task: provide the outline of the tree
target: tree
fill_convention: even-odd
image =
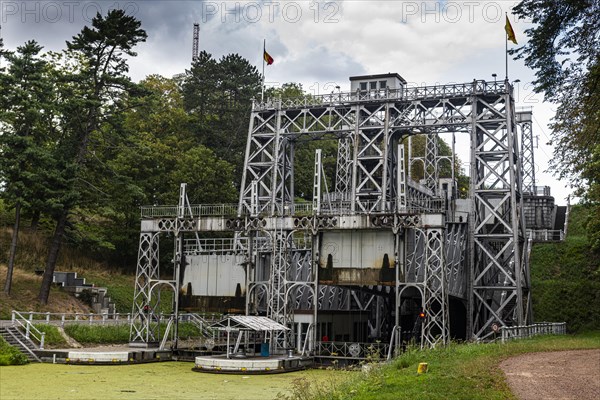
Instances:
[[[78,235],[78,240],[109,255],[113,264],[119,264],[124,268],[135,264],[139,230],[139,207],[143,205],[177,205],[180,183],[188,182],[188,197],[192,203],[211,203],[234,202],[238,196],[234,186],[233,167],[227,162],[215,156],[214,152],[201,144],[197,134],[191,131],[190,121],[192,117],[184,111],[182,94],[176,80],[152,74],[140,83],[144,93],[136,101],[138,106],[123,112],[118,125],[111,124],[112,133],[95,134],[89,145],[98,162],[87,164],[85,178],[95,184],[103,195],[95,198],[89,193],[89,202],[84,202],[77,210],[74,220]],[[111,138],[122,137],[117,143]],[[93,224],[85,223],[92,220]]]
[[[521,18],[530,18],[535,25],[525,31],[530,40],[523,46],[511,52],[519,59],[524,59],[526,65],[536,71],[535,91],[544,94],[546,100],[557,103],[558,107],[550,128],[552,141],[555,147],[553,159],[549,166],[560,179],[567,179],[576,190],[576,194],[582,197],[592,208],[591,214],[600,217],[600,171],[597,166],[600,161],[600,12],[597,0],[568,0],[559,2],[530,0],[523,0],[514,8],[513,13]],[[588,226],[588,234],[596,251],[600,251],[600,230],[596,219],[590,219]]]
[[[53,163],[49,151],[52,146],[51,136],[54,123],[54,99],[53,88],[49,72],[50,65],[38,56],[42,48],[34,41],[30,41],[17,48],[16,53],[9,53],[5,56],[9,65],[6,74],[0,74],[0,84],[3,93],[0,114],[0,122],[3,127],[3,132],[0,136],[0,179],[6,186],[2,196],[15,206],[15,221],[12,234],[4,292],[10,295],[14,264],[18,241],[22,210],[34,204],[39,207],[43,204],[50,190],[48,186],[48,175],[53,168]]]
[[[135,97],[139,88],[127,77],[128,65],[125,56],[135,57],[133,49],[139,42],[144,42],[147,36],[139,21],[133,17],[127,16],[123,10],[111,10],[105,18],[99,14],[92,19],[92,27],[84,27],[80,33],[67,43],[67,49],[64,53],[66,63],[75,66],[72,70],[64,68],[63,81],[60,88],[62,103],[62,135],[57,156],[64,168],[62,177],[63,187],[60,210],[56,214],[56,226],[47,257],[45,269],[38,299],[43,304],[47,303],[56,263],[70,213],[80,200],[80,188],[87,183],[82,181],[82,170],[89,158],[88,147],[93,134],[98,134],[103,125],[127,108],[130,97]]]
[[[182,85],[185,109],[192,115],[192,129],[200,140],[202,144],[212,149],[217,156],[227,161],[235,167],[236,184],[239,184],[244,161],[246,141],[252,103],[252,99],[257,97],[261,89],[261,77],[256,68],[250,64],[247,60],[236,54],[230,54],[222,57],[218,62],[213,59],[211,55],[203,51],[192,65],[191,69],[186,72]]]

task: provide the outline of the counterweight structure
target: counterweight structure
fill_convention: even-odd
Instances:
[[[182,192],[179,206],[143,208],[131,337],[132,344],[144,345],[160,341],[151,322],[156,297],[153,287],[169,285],[181,296],[200,296],[200,303],[209,306],[211,295],[242,303],[227,310],[264,315],[293,329],[273,334],[269,341],[273,352],[288,348],[317,355],[343,341],[348,358],[364,356],[367,343],[385,343],[383,350],[389,354],[409,339],[428,347],[444,344],[453,337],[483,340],[492,338],[500,327],[530,323],[529,276],[522,190],[523,177],[512,88],[508,81],[498,82],[474,81],[470,83],[409,88],[398,74],[353,77],[356,91],[296,99],[269,99],[252,107],[239,205],[187,206]],[[308,140],[336,140],[338,145],[337,172],[330,193],[319,150],[315,153],[313,202],[297,202],[294,190],[294,158],[296,149]],[[458,199],[454,171],[442,190],[439,167],[444,158],[454,166],[454,159],[438,155],[438,137],[442,132],[470,137],[470,185],[467,199]],[[175,236],[174,277],[168,283],[159,279],[158,237],[168,232]],[[426,135],[422,184],[414,181],[407,171],[412,162],[404,147],[414,135]],[[218,241],[197,239],[197,232],[231,232],[235,237]],[[230,290],[209,288],[213,280],[234,283]]]

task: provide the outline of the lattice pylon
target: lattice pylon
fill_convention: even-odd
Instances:
[[[508,91],[506,94],[492,99],[473,97],[473,119],[471,137],[471,181],[470,186],[472,202],[470,221],[472,240],[472,271],[471,276],[472,290],[470,303],[472,320],[469,324],[474,338],[485,339],[494,334],[494,327],[521,325],[527,322],[524,307],[529,301],[523,297],[528,295],[528,283],[525,277],[528,273],[528,267],[523,253],[525,233],[522,215],[521,166],[519,162],[519,151],[512,94]]]
[[[345,137],[338,140],[337,160],[336,169],[335,191],[343,200],[347,200],[349,198],[352,184],[352,143],[351,138]]]
[[[422,331],[422,346],[427,347],[434,347],[440,344],[444,345],[448,343],[450,335],[449,328],[448,293],[447,289],[445,265],[444,238],[444,233],[443,228],[428,228],[425,232],[426,241],[425,256],[424,299],[423,298],[425,316]]]
[[[130,343],[150,343],[157,342],[159,337],[158,324],[152,324],[151,322],[155,306],[160,300],[157,296],[151,299],[151,281],[159,279],[159,233],[151,232],[141,232],[140,239],[136,272],[136,278],[132,313],[132,317],[130,325]]]
[[[521,159],[523,175],[522,176],[522,187],[523,193],[536,194],[535,185],[536,180],[535,175],[534,147],[534,140],[532,128],[532,111],[528,111],[521,111],[516,113],[517,121],[521,134]]]
[[[275,321],[288,326],[293,322],[293,310],[288,310],[287,304],[287,282],[286,273],[290,268],[291,246],[288,246],[292,236],[285,231],[278,231],[273,232],[272,255],[269,282],[268,280],[267,316]],[[289,347],[287,332],[283,332],[273,332],[272,341],[271,345],[272,349],[281,349]]]
[[[437,134],[426,134],[426,140],[424,166],[424,174],[425,186],[431,190],[434,194],[438,192],[437,187],[439,179],[438,163],[439,143],[439,139]]]

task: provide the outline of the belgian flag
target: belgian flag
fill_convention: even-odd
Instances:
[[[505,30],[507,35],[507,39],[511,41],[515,44],[518,44],[516,38],[515,33],[510,22],[508,18],[508,16],[506,16]]]
[[[274,60],[265,49],[264,52],[263,57],[265,62],[269,65],[273,64]]]

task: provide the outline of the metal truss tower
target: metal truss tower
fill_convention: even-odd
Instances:
[[[160,281],[158,271],[158,232],[173,232],[176,238],[186,232],[235,231],[238,250],[245,253],[247,313],[264,311],[268,317],[289,325],[299,304],[314,316],[311,334],[316,341],[317,310],[321,308],[378,305],[371,327],[376,334],[401,332],[400,310],[418,300],[426,315],[420,334],[422,346],[444,344],[450,339],[449,295],[467,303],[467,337],[485,340],[499,327],[529,323],[529,274],[525,247],[520,150],[510,82],[474,81],[470,83],[407,88],[366,90],[296,99],[269,99],[252,106],[239,204],[234,207],[199,206],[186,212],[184,198],[175,208],[151,209],[142,224],[134,306],[131,341],[149,342],[157,337],[145,321],[144,306],[154,301],[153,286],[170,283],[177,293],[179,277],[167,282]],[[438,172],[437,135],[444,132],[470,135],[470,205],[458,217],[446,207],[449,199],[438,194]],[[306,139],[338,139],[338,163],[335,192],[341,196],[335,201],[321,193],[322,168],[316,162],[313,202],[297,203],[294,198],[294,155],[296,146]],[[411,180],[405,169],[404,139],[413,135],[428,135],[424,164],[430,176],[425,187]],[[395,326],[389,330],[380,319],[385,302],[394,303]],[[274,349],[288,348],[292,342],[288,334],[272,337]],[[181,247],[177,238],[174,258],[176,271],[181,261]],[[298,240],[308,237],[307,245]],[[377,265],[365,264],[377,259]]]
[[[156,346],[161,341],[158,315],[162,312],[161,301],[161,291],[165,289],[172,293],[172,307],[173,313],[162,338],[169,336],[169,330],[173,328],[174,346],[177,346],[177,325],[179,307],[180,277],[181,267],[183,260],[183,232],[195,231],[189,203],[186,192],[186,183],[180,186],[179,205],[173,208],[176,213],[173,218],[163,219],[154,224],[149,221],[143,221],[139,247],[132,315],[130,327],[130,346]],[[169,232],[174,235],[173,272],[172,279],[162,279],[159,264],[159,237],[162,232]]]
[[[529,295],[528,268],[525,245],[526,235],[523,216],[522,169],[519,159],[518,135],[511,88],[506,80],[503,86],[505,90],[496,96],[473,96],[470,101],[472,119],[469,129],[471,137],[471,171],[470,186],[472,205],[470,218],[472,262],[472,298],[470,303],[473,319],[470,323],[474,338],[485,339],[493,335],[499,327],[506,326],[522,325],[529,321],[528,311],[530,300]]]
[[[516,118],[521,134],[521,155],[523,174],[523,193],[535,195],[536,194],[535,183],[536,185],[535,172],[534,149],[535,148],[532,127],[532,113],[531,109],[526,111],[520,111],[516,112]]]
[[[194,23],[193,28],[193,34],[192,55],[192,62],[196,60],[199,54],[199,40],[200,26],[198,23]]]
[[[343,138],[338,141],[335,188],[335,194],[343,200],[347,200],[350,196],[350,192],[352,180],[351,178],[352,166],[352,144],[350,138]]]
[[[311,105],[305,99],[271,100],[253,104],[239,210],[240,215],[250,211],[252,180],[259,184],[258,209],[273,216],[282,215],[294,208],[291,195],[293,182],[289,167],[293,158],[293,143],[302,136],[309,135],[313,138],[334,137],[353,141],[350,196],[347,213],[359,215],[394,213],[402,188],[397,182],[397,152],[394,147],[405,135],[424,134],[433,137],[442,132],[461,132],[471,136],[471,160],[470,263],[472,267],[469,300],[469,330],[475,338],[484,339],[493,333],[492,327],[521,324],[527,321],[528,286],[523,244],[525,235],[522,219],[522,176],[511,87],[508,82],[473,81],[465,84],[409,88],[318,96]],[[426,261],[431,288],[444,287],[437,254]],[[426,305],[433,297],[443,315],[447,306],[443,290],[432,289],[427,292]],[[436,164],[435,139],[430,139],[426,158]],[[436,198],[430,194],[422,196],[419,205],[423,211]],[[435,321],[436,329],[443,334],[449,325],[443,319]],[[428,245],[429,251],[443,255],[443,246]],[[426,235],[444,236],[438,231]],[[438,168],[427,169],[433,176]]]
[[[439,171],[438,167],[439,147],[439,138],[437,134],[430,134],[426,136],[426,141],[424,171],[425,186],[433,192],[434,194],[438,192]]]

